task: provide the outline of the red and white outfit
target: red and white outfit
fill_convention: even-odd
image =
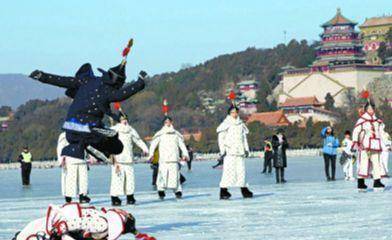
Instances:
[[[37,235],[43,235],[50,236],[53,230],[56,229],[58,235],[62,236],[62,240],[71,240],[75,239],[68,235],[72,232],[82,232],[83,237],[94,239],[117,240],[124,232],[127,212],[119,209],[113,209],[107,210],[103,209],[99,210],[94,207],[83,207],[77,203],[71,203],[60,206],[49,206],[46,217],[35,220],[29,223],[19,234],[16,239],[19,240],[38,240]]]
[[[122,153],[118,155],[115,155],[116,164],[112,166],[112,172],[110,194],[112,196],[133,195],[135,190],[134,162],[133,149],[133,143],[135,143],[144,153],[148,153],[148,147],[140,137],[136,130],[129,125],[119,123],[111,128],[117,132],[118,132],[120,141],[122,142],[124,147]]]
[[[70,143],[66,140],[65,131],[59,135],[57,147],[57,154],[59,165],[62,166],[62,177],[61,175],[62,182],[61,187],[62,185],[62,192],[63,196],[68,197],[74,197],[78,195],[87,195],[88,191],[88,168],[86,160],[67,156],[61,156],[62,149]]]
[[[358,178],[368,178],[372,176],[376,180],[386,175],[386,173],[381,161],[382,141],[382,137],[384,133],[383,124],[382,120],[378,119],[374,114],[370,115],[369,113],[365,112],[359,119],[356,124],[353,131],[353,148],[358,149]]]

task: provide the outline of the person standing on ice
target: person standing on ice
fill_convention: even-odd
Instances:
[[[284,171],[287,166],[287,161],[286,150],[288,149],[289,145],[286,137],[283,132],[283,129],[278,129],[277,133],[272,137],[273,157],[273,164],[275,169],[276,177],[276,183],[286,183],[286,181],[284,177]]]
[[[136,229],[136,221],[132,214],[120,209],[109,209],[107,210],[103,208],[99,210],[92,206],[85,207],[77,203],[71,203],[60,206],[50,205],[44,217],[34,220],[27,224],[20,232],[16,233],[12,240],[116,240],[129,233],[134,235],[136,240],[155,240],[155,238],[147,234],[141,233]]]
[[[342,145],[343,149],[340,162],[341,162],[345,176],[345,180],[348,181],[352,181],[354,180],[353,171],[353,167],[354,155],[351,149],[352,143],[351,137],[351,133],[348,129],[346,132],[345,130],[345,137],[343,141],[342,140]]]
[[[382,143],[382,147],[381,160],[386,173],[386,176],[389,177],[389,171],[388,167],[389,155],[392,149],[392,144],[390,135],[386,132],[385,131],[385,125],[383,124],[382,126],[383,130]]]
[[[57,146],[57,154],[58,162],[62,169],[61,178],[61,183],[62,193],[67,203],[71,202],[73,197],[79,195],[79,203],[89,203],[91,199],[87,196],[88,192],[88,168],[87,163],[85,159],[67,158],[62,155],[62,151],[65,147],[69,145],[68,141],[66,139],[66,133],[62,132],[59,136]]]
[[[120,154],[124,147],[118,138],[118,134],[104,125],[103,120],[105,115],[116,117],[111,111],[110,104],[123,101],[129,98],[133,95],[144,89],[146,73],[141,70],[137,82],[125,84],[126,76],[125,68],[127,57],[133,42],[132,38],[123,52],[123,61],[118,65],[107,70],[97,69],[102,73],[102,77],[96,77],[93,72],[91,65],[87,63],[81,66],[74,77],[65,77],[51,74],[38,70],[33,71],[29,77],[44,83],[64,88],[66,89],[65,94],[74,100],[69,108],[66,119],[62,127],[66,134],[66,139],[70,144],[62,149],[62,156],[74,159],[83,159],[86,151],[97,159],[104,161],[109,161],[108,158],[111,154]]]
[[[373,186],[374,190],[381,190],[385,188],[384,184],[380,181],[382,177],[387,176],[381,160],[382,144],[382,140],[384,133],[383,122],[375,114],[375,106],[373,102],[368,99],[364,107],[364,112],[355,124],[353,132],[353,144],[352,146],[353,150],[358,150],[358,191],[366,191],[367,187],[364,180],[367,178],[373,177],[374,181]],[[369,94],[365,94],[363,95],[369,96]]]
[[[224,156],[223,161],[223,171],[220,186],[220,199],[224,200],[228,199],[232,196],[227,189],[231,187],[239,187],[244,198],[249,198],[253,197],[253,193],[247,187],[246,179],[245,158],[249,156],[249,148],[247,140],[248,129],[239,116],[239,110],[233,103],[228,110],[228,115],[221,124],[217,127],[218,139],[218,143],[220,152],[220,156]]]
[[[340,146],[339,141],[334,135],[334,131],[333,131],[332,127],[328,126],[329,127],[324,127],[321,132],[321,136],[323,139],[323,149],[322,149],[324,161],[325,169],[325,174],[328,182],[329,181],[334,181],[336,180],[335,176],[336,172],[336,161],[337,149]],[[331,165],[331,174],[329,170]]]
[[[188,152],[182,134],[175,130],[173,124],[173,120],[168,115],[168,104],[166,99],[164,99],[162,108],[165,115],[163,122],[163,126],[153,137],[149,150],[149,158],[152,162],[156,148],[159,150],[159,163],[157,181],[156,183],[159,197],[162,201],[165,197],[165,189],[173,189],[176,197],[178,199],[182,198],[182,188],[180,180],[180,173],[179,162],[180,160],[187,161],[189,158]]]
[[[273,150],[272,144],[267,137],[266,137],[264,141],[264,163],[262,173],[266,173],[268,167],[268,173],[271,173],[272,169]]]
[[[24,146],[22,151],[18,158],[18,160],[21,164],[21,170],[22,182],[23,186],[29,186],[30,184],[30,178],[32,167],[32,162],[33,158],[31,153],[29,150],[28,146]]]
[[[135,204],[136,201],[134,197],[135,185],[134,167],[133,144],[135,144],[142,150],[144,155],[148,155],[148,147],[140,137],[136,130],[129,125],[127,115],[120,113],[120,122],[111,128],[119,134],[119,138],[122,143],[124,147],[123,151],[119,154],[114,156],[114,163],[112,167],[111,185],[110,192],[112,204],[114,206],[121,206],[121,201],[119,196],[126,195],[127,199],[127,204]]]

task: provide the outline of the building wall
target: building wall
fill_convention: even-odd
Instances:
[[[303,97],[316,96],[319,101],[323,102],[327,93],[331,93],[334,97],[336,106],[341,106],[345,104],[345,93],[351,88],[358,92],[363,90],[369,82],[374,80],[376,78],[380,77],[385,73],[381,71],[363,70],[351,69],[343,69],[324,72],[315,72],[308,74],[296,75],[284,74],[282,79],[283,91],[279,96],[278,103],[282,103],[289,97]]]

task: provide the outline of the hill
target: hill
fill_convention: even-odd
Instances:
[[[36,81],[29,79],[26,75],[18,74],[0,74],[0,106],[10,106],[15,109],[22,104],[32,99],[39,99],[46,100],[44,99],[52,100],[64,95],[64,91],[63,90],[50,86],[45,85],[45,86]]]
[[[161,109],[161,104],[163,97],[168,99],[173,117],[177,128],[201,128],[206,129],[205,137],[207,142],[215,138],[213,130],[224,116],[227,104],[221,103],[214,114],[206,112],[201,103],[200,92],[206,91],[216,99],[226,99],[226,88],[234,84],[243,78],[252,75],[261,87],[258,94],[259,102],[259,109],[266,110],[275,107],[265,99],[279,82],[279,74],[281,67],[289,64],[296,67],[306,67],[315,59],[314,45],[310,45],[304,39],[300,42],[292,40],[288,45],[280,44],[273,48],[263,49],[249,48],[243,51],[219,56],[204,63],[175,72],[161,74],[153,76],[149,79],[145,90],[123,103],[123,107],[130,118],[131,124],[135,126],[142,136],[150,135],[160,127],[162,118]],[[36,159],[55,156],[56,141],[70,101],[66,99],[59,100],[46,101],[38,100],[30,101],[20,107],[15,114],[15,120],[10,124],[9,129],[6,133],[0,133],[0,161],[14,160],[24,144],[29,144]],[[26,89],[20,89],[19,95],[24,95]],[[53,88],[42,84],[38,87],[45,88]]]

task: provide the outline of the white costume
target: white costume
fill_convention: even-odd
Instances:
[[[390,154],[392,146],[392,144],[390,136],[387,132],[384,131],[382,138],[382,147],[381,160],[386,173],[388,175],[389,170],[388,169],[389,154]],[[382,125],[383,130],[384,129],[384,125]]]
[[[157,191],[163,191],[166,189],[174,189],[175,192],[179,192],[183,190],[180,183],[179,160],[180,162],[180,151],[185,158],[189,159],[188,152],[185,145],[184,140],[182,135],[172,127],[163,126],[162,129],[155,134],[151,143],[149,151],[149,159],[152,158],[156,148],[158,147],[159,153],[159,164],[157,180]]]
[[[148,153],[148,147],[143,141],[138,134],[135,129],[128,125],[119,123],[112,127],[112,129],[119,133],[119,138],[122,143],[124,147],[122,153],[115,156],[115,160],[116,164],[112,166],[112,173],[110,193],[111,196],[130,195],[134,195],[135,185],[133,151],[133,143],[135,143],[143,152]]]
[[[347,154],[348,158],[344,164],[343,165],[343,171],[345,175],[345,179],[348,180],[352,180],[354,179],[353,172],[353,154],[351,150],[352,144],[352,140],[348,139],[345,138],[342,142],[343,152],[345,152]]]
[[[359,119],[356,124],[353,131],[353,147],[358,149],[358,178],[367,178],[373,176],[373,179],[377,180],[386,175],[385,170],[381,162],[381,158],[380,157],[382,149],[382,137],[384,133],[382,121],[375,116],[365,112]]]
[[[66,139],[65,132],[64,132],[59,135],[57,147],[57,155],[59,164],[62,166],[62,192],[63,196],[70,197],[74,197],[79,194],[87,195],[88,191],[88,171],[87,162],[83,159],[79,159],[67,156],[61,156],[62,149],[69,144]]]
[[[220,153],[222,155],[226,154],[223,161],[223,172],[220,184],[220,188],[237,187],[246,187],[247,183],[246,182],[245,159],[246,152],[249,152],[249,148],[247,140],[247,135],[249,131],[243,122],[239,117],[235,119],[228,115],[225,120],[221,123],[217,129],[218,137],[218,141]]]
[[[80,231],[84,238],[114,240],[118,239],[123,233],[123,229],[128,213],[120,209],[100,210],[95,209],[95,207],[83,207],[77,203],[69,203],[61,207],[57,206],[49,206],[46,217],[37,219],[29,223],[19,234],[15,240],[34,240],[43,239],[36,237],[44,235],[47,237],[51,235],[54,230],[56,230],[62,238],[62,240],[73,240],[72,234]]]

